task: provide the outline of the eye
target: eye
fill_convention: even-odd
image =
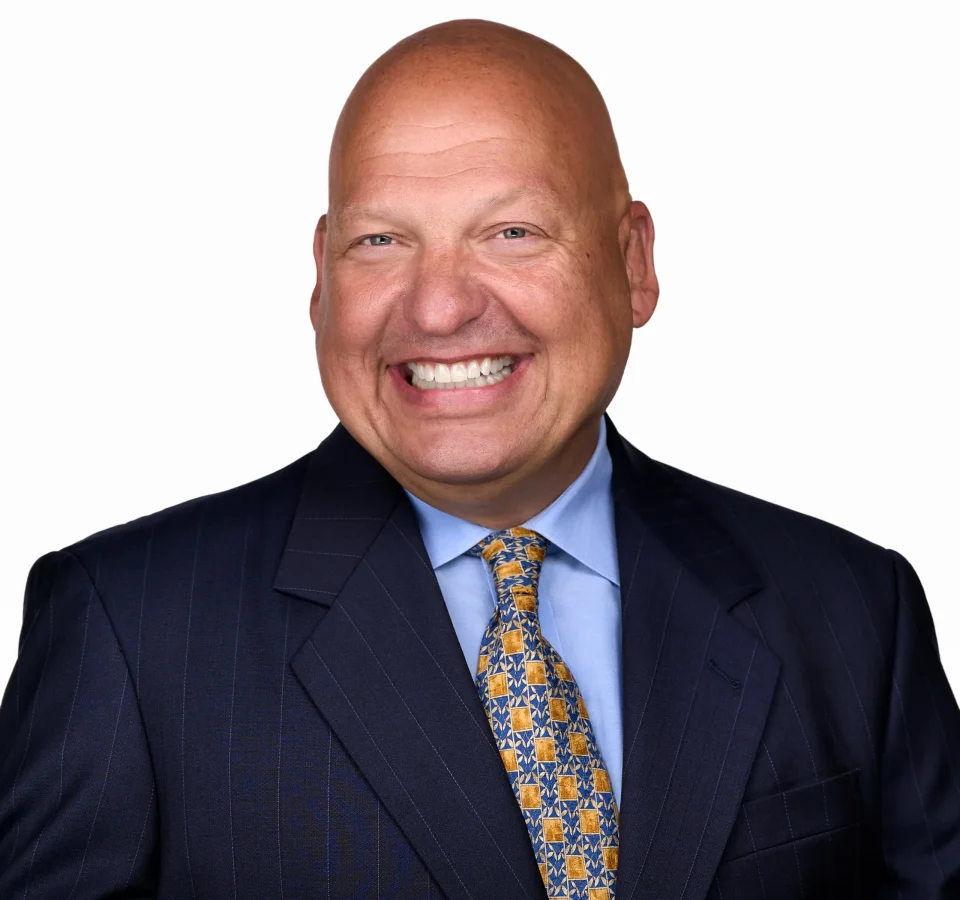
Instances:
[[[519,239],[527,236],[528,230],[520,226],[510,226],[498,232],[498,237],[503,236],[504,239]]]
[[[394,238],[388,235],[382,234],[367,235],[359,241],[359,245],[372,246],[387,246],[394,242]]]

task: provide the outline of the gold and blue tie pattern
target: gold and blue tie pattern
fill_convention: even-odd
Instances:
[[[583,699],[568,667],[540,632],[537,588],[548,542],[535,531],[518,527],[491,533],[468,552],[483,559],[493,572],[498,603],[481,642],[476,682],[506,770],[525,819],[547,893],[551,900],[614,900],[618,853],[618,810]]]

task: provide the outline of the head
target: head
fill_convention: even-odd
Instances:
[[[585,465],[596,443],[600,418],[617,389],[630,351],[632,330],[648,321],[659,295],[652,257],[654,228],[644,204],[631,200],[607,110],[593,81],[575,61],[547,41],[496,23],[471,20],[444,23],[413,35],[391,48],[366,71],[347,100],[335,130],[329,162],[329,206],[314,235],[318,281],[310,304],[322,381],[329,401],[344,426],[405,488],[439,507],[495,528],[518,524],[557,497]]]

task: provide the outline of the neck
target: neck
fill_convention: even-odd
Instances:
[[[548,506],[568,488],[584,470],[598,444],[600,422],[598,418],[587,423],[550,459],[538,461],[536,471],[521,470],[487,483],[454,485],[432,482],[421,482],[404,486],[412,493],[435,508],[462,519],[496,530],[517,526],[528,520]]]

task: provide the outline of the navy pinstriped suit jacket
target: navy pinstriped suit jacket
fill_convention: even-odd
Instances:
[[[42,900],[238,898],[545,898],[530,843],[404,492],[340,426],[317,450],[269,477],[105,531],[37,561],[29,576],[19,659],[0,708],[0,898]],[[905,559],[832,526],[717,486],[652,461],[625,442],[609,422],[623,610],[624,766],[618,900],[759,900],[960,897],[960,714],[941,667],[929,611],[918,579]]]

